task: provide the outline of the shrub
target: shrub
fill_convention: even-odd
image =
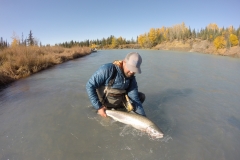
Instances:
[[[20,78],[28,76],[39,71],[60,63],[76,58],[80,57],[87,54],[91,53],[91,52],[90,48],[84,47],[65,48],[57,46],[50,47],[26,46],[21,46],[17,45],[19,46],[15,46],[8,48],[6,48],[1,51],[0,52],[0,86]]]

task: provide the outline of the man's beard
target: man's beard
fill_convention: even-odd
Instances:
[[[134,74],[129,75],[128,73],[124,73],[125,75],[125,77],[129,78],[134,76]]]

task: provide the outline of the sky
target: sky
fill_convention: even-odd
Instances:
[[[126,40],[136,39],[139,35],[149,32],[151,28],[171,27],[184,22],[186,26],[196,30],[204,29],[209,23],[216,23],[220,27],[228,27],[232,25],[236,30],[240,25],[240,0],[0,0],[0,37],[1,37],[11,43],[13,34],[18,35],[21,40],[22,34],[26,39],[31,29],[34,38],[35,38],[44,45],[48,44],[53,45],[64,42],[75,41],[95,40],[109,37],[111,35],[126,38]]]

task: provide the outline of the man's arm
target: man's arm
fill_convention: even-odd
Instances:
[[[146,116],[146,115],[141,102],[138,95],[138,87],[135,77],[131,80],[131,82],[129,88],[127,91],[129,97],[133,103],[133,104],[135,108],[135,112],[141,115]]]
[[[91,77],[87,83],[86,85],[86,89],[90,100],[94,108],[98,110],[99,109],[103,107],[103,106],[98,97],[96,90],[98,88],[105,85],[109,80],[110,75],[112,74],[113,66],[112,64],[106,64],[102,66],[91,76]]]

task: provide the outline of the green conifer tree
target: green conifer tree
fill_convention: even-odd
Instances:
[[[31,29],[29,35],[29,36],[27,40],[29,46],[33,46],[34,44],[34,40],[33,35]]]

